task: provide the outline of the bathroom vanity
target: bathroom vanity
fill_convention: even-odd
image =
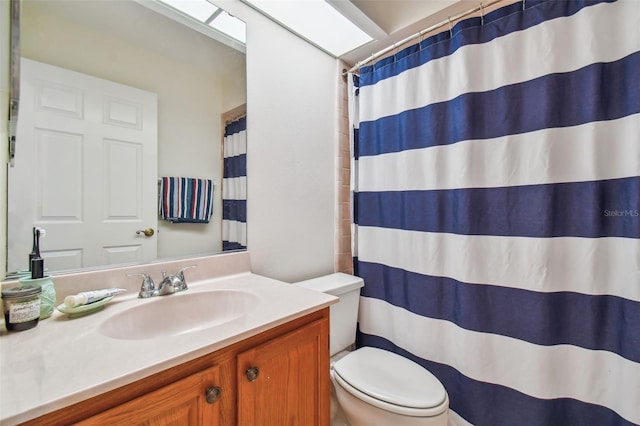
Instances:
[[[218,273],[203,272],[198,261],[199,275],[214,277],[191,280],[188,291],[146,300],[138,299],[134,289],[125,297],[118,296],[101,311],[85,317],[70,319],[58,312],[31,330],[0,335],[2,376],[0,423],[8,425],[26,423],[36,425],[67,424],[188,424],[229,425],[280,424],[329,425],[329,305],[338,301],[334,297],[253,274],[241,266],[249,263],[242,258],[231,258],[239,268],[218,268]],[[140,325],[140,313],[149,317]],[[170,270],[181,265],[164,266]]]

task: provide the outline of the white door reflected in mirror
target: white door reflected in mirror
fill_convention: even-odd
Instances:
[[[137,238],[134,231],[147,224],[152,230],[157,227],[156,197],[157,189],[157,100],[156,94],[24,58],[21,63],[21,86],[22,100],[17,135],[20,144],[16,154],[14,167],[9,167],[8,220],[8,239],[11,244],[8,254],[8,270],[28,270],[28,254],[31,250],[31,229],[35,223],[47,230],[47,240],[42,253],[50,270],[76,269],[84,267],[155,260],[157,253],[156,239]]]

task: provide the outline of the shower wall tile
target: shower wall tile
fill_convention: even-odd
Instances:
[[[338,78],[337,97],[337,119],[336,128],[337,132],[336,167],[335,173],[336,179],[336,196],[335,249],[335,268],[336,272],[353,273],[351,246],[350,189],[350,150],[348,116],[348,86],[345,78]],[[343,69],[350,67],[343,62],[338,60],[338,68],[337,72],[341,74]]]

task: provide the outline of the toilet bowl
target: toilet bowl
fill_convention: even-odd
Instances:
[[[421,425],[446,426],[449,399],[445,389],[435,376],[418,364],[394,353],[377,348],[363,347],[352,352],[335,363],[330,373],[338,402],[352,426],[369,425],[384,425],[405,426]]]
[[[355,342],[355,335],[360,288],[365,284],[361,278],[341,273],[337,273],[297,283],[297,285],[338,296],[340,301],[330,307],[330,346],[331,364],[330,375],[336,400],[339,410],[332,410],[332,424],[336,424],[333,415],[343,411],[351,426],[415,426],[419,425],[440,426],[447,426],[449,398],[446,391],[440,381],[422,366],[404,357],[386,350],[370,347],[365,347],[345,352],[345,348],[350,350]]]

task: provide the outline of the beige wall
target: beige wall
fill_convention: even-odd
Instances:
[[[335,187],[336,135],[337,112],[336,105],[336,87],[337,83],[336,60],[261,15],[238,0],[217,0],[216,3],[247,23],[247,64],[248,96],[247,100],[248,152],[248,242],[252,269],[255,273],[291,282],[334,272],[336,194]]]

